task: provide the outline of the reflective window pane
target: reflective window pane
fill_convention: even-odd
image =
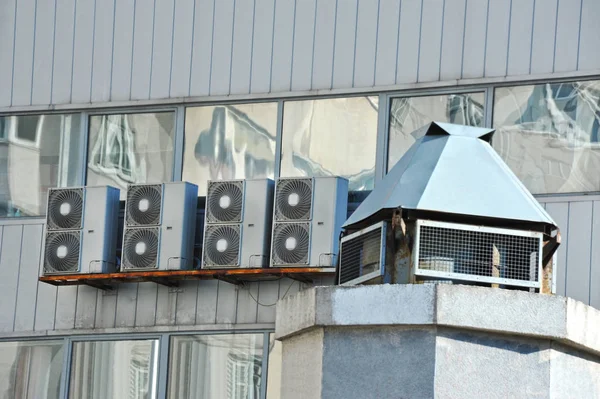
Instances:
[[[59,395],[63,364],[63,340],[59,341],[35,341],[13,342],[0,342],[0,398],[23,399],[58,399]]]
[[[530,191],[535,194],[596,191],[600,191],[600,111],[600,81],[559,83],[497,88],[494,94],[493,123],[497,131],[493,138],[493,146]]]
[[[255,103],[253,104],[240,104],[186,108],[184,160],[182,179],[198,184],[200,196],[206,194],[208,180],[265,178],[274,178],[275,142],[277,126],[277,103]]]
[[[0,117],[0,217],[35,216],[45,214],[47,188],[80,185],[82,160],[80,145],[81,141],[80,122],[80,114],[52,114],[50,115],[31,115]]]
[[[472,126],[484,126],[484,92],[478,93],[468,93],[415,97],[395,98],[391,100],[390,109],[388,153],[388,171],[392,168],[414,142],[421,137],[411,135],[414,131],[433,121],[460,124]]]
[[[163,112],[161,113],[129,114],[99,115],[90,117],[88,149],[87,185],[111,185],[122,189],[120,197],[125,198],[125,190],[128,184],[139,183],[150,183],[171,181],[173,176],[173,144],[175,133],[175,112]]]
[[[281,173],[282,177],[339,175],[349,179],[349,189],[352,191],[373,189],[377,138],[378,96],[365,97],[340,98],[316,100],[288,101],[284,103]]]
[[[76,399],[97,399],[112,398],[135,399],[148,399],[157,398],[156,386],[158,354],[158,340],[133,340],[131,341],[103,341],[77,342],[73,343],[69,389],[69,398]]]
[[[259,399],[262,380],[263,334],[238,334],[228,335],[215,335],[176,336],[171,338],[169,369],[168,397],[173,399],[184,398],[209,399],[218,398],[241,399]]]

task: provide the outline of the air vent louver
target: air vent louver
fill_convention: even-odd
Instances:
[[[203,256],[204,265],[211,267],[219,266],[224,266],[235,267],[239,265],[240,237],[240,229],[239,225],[211,225],[206,228],[204,241]]]
[[[384,270],[385,257],[385,241],[382,239],[385,237],[386,225],[382,222],[356,233],[350,235],[343,238],[341,243],[339,280],[340,284],[344,284],[351,283],[355,284],[366,281],[381,276]]]
[[[59,232],[47,232],[45,245],[44,274],[53,274],[74,273],[78,272],[81,240],[81,235],[79,231],[63,231]]]
[[[54,189],[49,191],[48,203],[47,226],[49,230],[70,229],[80,229],[82,226],[82,220],[84,196],[83,189]]]
[[[279,223],[275,225],[273,232],[272,253],[272,259],[273,265],[301,265],[308,264],[309,257],[310,227],[309,223]]]
[[[275,215],[276,221],[310,220],[311,216],[311,212],[313,196],[313,188],[312,179],[280,179],[277,183],[275,204],[276,210]]]
[[[210,182],[208,189],[207,200],[207,219],[209,223],[231,223],[240,222],[242,218],[243,194],[243,181],[225,181],[223,182]]]
[[[156,225],[160,224],[161,209],[162,203],[162,185],[135,185],[129,187],[127,191],[126,212],[126,226],[143,226]]]
[[[124,240],[122,252],[122,265],[124,269],[153,269],[158,267],[159,228],[132,228],[130,229],[125,229],[124,236]]]

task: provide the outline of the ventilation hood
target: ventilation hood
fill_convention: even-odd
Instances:
[[[536,226],[547,231],[557,230],[556,224],[490,145],[494,129],[480,128],[433,122],[412,134],[421,138],[417,140],[344,224],[344,228],[361,228],[386,218],[398,209],[440,214],[461,219],[496,221],[501,224],[519,223]]]

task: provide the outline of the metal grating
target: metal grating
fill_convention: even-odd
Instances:
[[[346,237],[341,241],[339,284],[358,283],[364,280],[376,277],[382,275],[384,261],[385,247],[385,243],[383,239],[385,236],[385,224],[380,223]]]
[[[240,266],[241,228],[241,224],[230,224],[228,225],[208,225],[204,234],[203,255],[203,267],[225,267],[232,268]]]
[[[56,230],[81,229],[82,225],[84,202],[84,192],[82,188],[74,188],[70,189],[50,189],[48,194],[47,213],[47,230]]]
[[[128,227],[143,226],[160,225],[161,221],[162,195],[162,185],[157,184],[155,185],[130,185],[127,190],[126,209],[126,224]]]
[[[309,265],[310,237],[310,223],[275,223],[273,228],[272,253],[272,266],[290,266]]]
[[[285,178],[277,181],[275,192],[275,221],[293,221],[310,220],[312,211],[313,191],[313,180],[304,178],[294,179]]]
[[[206,217],[208,223],[230,223],[241,222],[242,218],[244,193],[244,181],[209,181],[206,203]]]
[[[152,228],[126,228],[124,232],[122,255],[122,270],[133,270],[156,269],[159,267],[158,262],[160,239],[160,232],[159,228],[154,227]]]
[[[81,233],[80,231],[66,231],[52,232],[48,231],[46,235],[44,258],[44,274],[57,274],[76,273],[80,271]]]
[[[539,287],[540,254],[541,248],[541,233],[515,231],[426,221],[419,221],[418,226],[417,251],[415,274],[425,276],[455,278],[465,280],[480,281],[510,285],[518,285],[532,287]]]

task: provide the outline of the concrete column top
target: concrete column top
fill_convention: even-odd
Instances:
[[[305,290],[278,302],[276,316],[276,339],[282,339],[315,327],[346,326],[405,326],[433,325],[550,339],[600,354],[600,311],[570,298],[491,288],[441,284],[418,284],[412,285],[386,284],[351,287],[316,287]]]

